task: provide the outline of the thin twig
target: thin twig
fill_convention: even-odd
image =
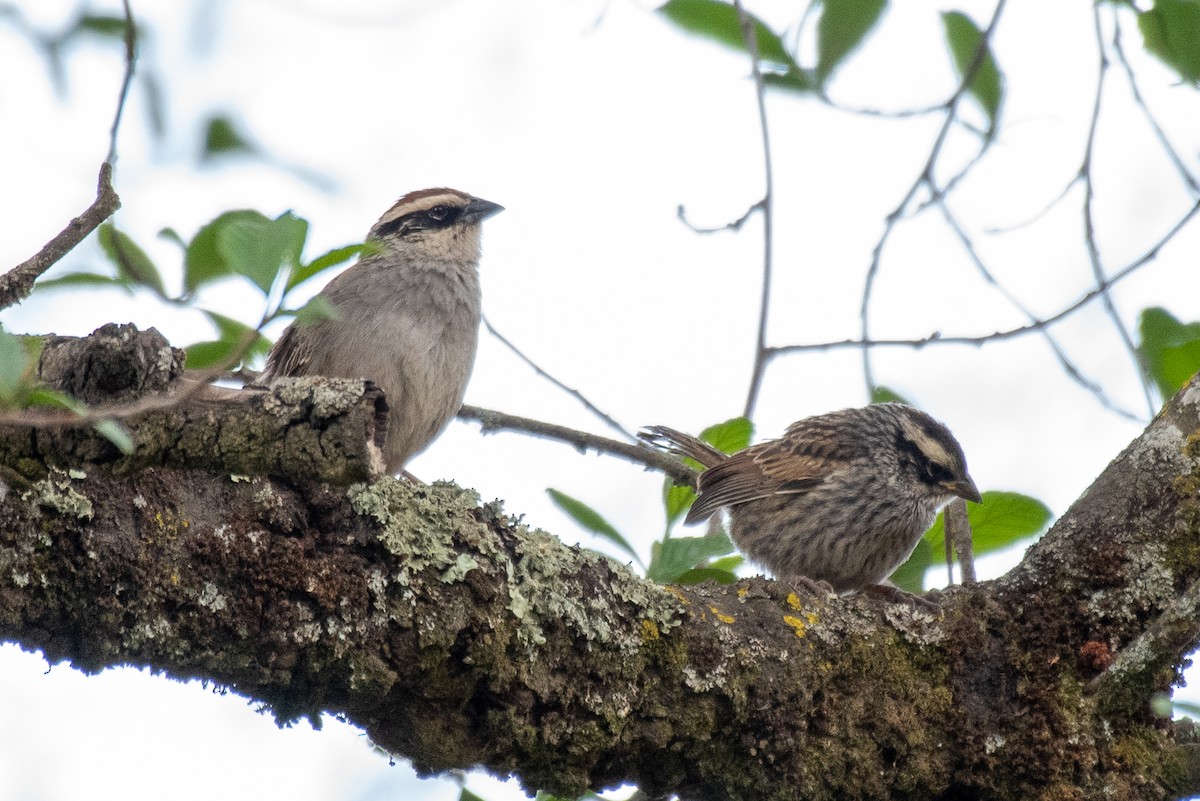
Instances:
[[[860,309],[860,341],[869,342],[869,310],[875,284],[882,260],[883,250],[891,235],[915,196],[922,187],[927,187],[934,198],[939,194],[935,181],[935,169],[945,141],[957,118],[957,109],[990,51],[990,42],[1007,0],[998,0],[991,19],[986,29],[982,32],[979,46],[970,65],[963,72],[962,78],[954,92],[943,105],[945,112],[945,119],[935,138],[924,166],[902,199],[886,218],[884,230],[872,251],[871,261],[865,278]],[[863,372],[868,395],[875,390],[870,348],[864,347],[862,351]],[[993,138],[989,137],[984,143],[984,150],[988,147]]]
[[[695,234],[710,234],[728,231],[738,232],[754,213],[762,210],[763,204],[761,200],[751,205],[738,219],[721,226],[711,227],[700,227],[693,224],[687,217],[685,206],[681,204],[677,207],[677,218]]]
[[[110,130],[109,152],[100,169],[96,199],[80,216],[72,219],[62,231],[43,246],[34,256],[0,276],[0,309],[6,309],[28,297],[36,280],[81,242],[120,208],[120,200],[112,185],[113,166],[116,159],[116,141],[130,84],[134,73],[136,28],[128,0],[123,0],[126,27],[125,32],[125,67],[122,85]]]
[[[776,346],[771,348],[771,357],[787,354],[848,348],[869,349],[880,347],[900,347],[919,348],[931,345],[981,345],[1014,338],[1041,330],[1062,320],[1085,306],[1109,289],[1156,258],[1161,248],[1178,234],[1200,211],[1200,201],[1197,201],[1149,250],[1076,301],[1050,316],[1029,324],[985,335],[969,336],[945,336],[936,332],[919,339],[891,339],[883,340],[861,339],[850,339],[817,343]]]
[[[1094,185],[1092,175],[1092,162],[1095,151],[1095,141],[1101,112],[1104,86],[1110,64],[1105,48],[1099,3],[1093,6],[1094,31],[1099,55],[1099,68],[1092,114],[1088,130],[1083,162],[1080,167],[1080,174],[1084,188],[1083,217],[1085,247],[1093,275],[1100,292],[1102,304],[1112,324],[1131,359],[1144,393],[1149,415],[1153,416],[1157,409],[1151,379],[1135,344],[1116,307],[1114,299],[1107,290],[1107,281],[1097,242],[1094,221]]]
[[[976,579],[972,534],[965,500],[957,498],[944,508],[944,532],[948,569],[950,573],[949,583],[953,583],[953,576],[951,551],[957,554],[960,571],[960,583],[965,584],[975,583]]]
[[[1126,56],[1121,43],[1121,28],[1118,11],[1115,7],[1112,12],[1114,29],[1112,39],[1113,48],[1116,58],[1126,75],[1134,102],[1142,111],[1164,151],[1176,169],[1189,192],[1194,196],[1200,193],[1200,182],[1190,171],[1172,144],[1141,94],[1133,69]]]
[[[120,207],[120,200],[111,184],[112,168],[108,162],[101,165],[96,199],[80,216],[72,219],[63,230],[48,242],[31,258],[0,276],[0,309],[7,308],[25,299],[31,292],[35,281],[89,235]]]
[[[106,161],[111,165],[115,165],[117,158],[117,141],[122,117],[135,69],[136,55],[137,30],[129,0],[122,0],[125,17],[125,31],[124,35],[125,55],[125,69],[117,105],[110,130],[110,138],[109,149]]]
[[[754,85],[761,139],[764,174],[764,197],[757,205],[761,208],[763,220],[763,269],[759,319],[754,360],[751,380],[747,395],[743,416],[752,417],[769,357],[766,339],[772,280],[773,214],[773,171],[763,76],[760,69],[757,30],[752,20],[746,13],[741,0],[733,0],[738,15],[743,37],[751,58],[751,71]]]
[[[996,290],[1015,308],[1033,324],[1039,320],[1036,315],[1021,303],[1015,295],[997,280],[991,270],[985,265],[974,244],[950,209],[945,198],[941,197],[937,203],[947,225],[956,236],[968,257],[975,266],[982,279]],[[1041,328],[1039,332],[1067,375],[1078,384],[1093,395],[1101,405],[1119,415],[1131,420],[1142,419],[1135,414],[1115,404],[1106,394],[1100,385],[1087,379],[1073,362],[1069,358],[1053,336],[1048,328]]]
[[[677,458],[642,445],[627,443],[541,421],[468,405],[464,405],[457,414],[460,419],[476,421],[482,424],[482,433],[486,434],[501,431],[516,431],[569,444],[582,453],[589,450],[619,457],[663,473],[681,483],[693,485],[697,474]]]
[[[545,379],[561,390],[575,398],[590,412],[610,427],[632,442],[637,442],[636,437],[624,429],[615,419],[598,408],[585,396],[579,391],[566,385],[542,368],[525,354],[510,341],[496,330],[485,316],[482,321],[488,332],[498,340],[538,375]]]

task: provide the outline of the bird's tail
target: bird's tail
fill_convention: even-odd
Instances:
[[[727,459],[727,455],[698,438],[664,426],[651,426],[644,429],[638,433],[639,438],[658,448],[668,452],[694,459],[706,468],[714,467]]]

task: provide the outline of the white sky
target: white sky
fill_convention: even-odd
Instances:
[[[678,34],[644,6],[628,2],[437,0],[321,3],[317,0],[166,3],[132,0],[153,34],[141,66],[162,81],[169,128],[163,140],[148,132],[145,84],[135,86],[122,133],[116,186],[125,204],[117,219],[167,269],[179,264],[174,247],[154,237],[166,225],[189,235],[222,210],[251,206],[273,215],[290,208],[311,221],[311,253],[357,240],[394,198],[411,189],[447,184],[503,204],[508,210],[485,225],[485,312],[497,327],[544,367],[631,428],[655,422],[693,430],[741,413],[756,326],[761,226],[753,221],[739,234],[693,235],[674,218],[679,203],[699,225],[723,225],[759,198],[763,183],[754,101],[742,57]],[[22,726],[0,726],[0,800],[98,798],[451,799],[459,790],[451,781],[418,782],[404,762],[390,767],[357,730],[329,721],[323,732],[278,729],[242,699],[125,670],[90,678],[6,646],[0,649],[0,708]],[[1080,189],[1033,224],[999,236],[983,232],[1034,218],[1079,170],[1098,61],[1087,4],[1010,4],[994,45],[1009,87],[1001,139],[951,200],[993,272],[1032,309],[1050,314],[1092,286],[1081,234]],[[862,277],[885,218],[918,174],[940,119],[879,120],[830,110],[811,101],[772,95],[770,109],[778,209],[770,339],[775,345],[856,337]],[[1143,426],[1107,412],[1063,374],[1039,337],[992,346],[878,351],[876,377],[948,423],[962,442],[981,488],[1026,491],[1061,513]],[[9,27],[0,27],[0,221],[0,266],[26,259],[91,200],[122,69],[116,49],[86,42],[68,52],[66,97],[55,98],[41,57]],[[481,437],[475,426],[457,423],[411,469],[424,478],[450,477],[571,542],[581,536],[544,496],[549,485],[590,502],[646,552],[660,530],[659,477],[620,462],[509,434]],[[885,255],[871,322],[875,336],[988,333],[1025,322],[979,279],[935,213],[898,227]],[[1111,272],[1148,248],[1190,204],[1113,70],[1096,162],[1099,242]],[[934,3],[905,3],[838,77],[831,93],[849,106],[901,108],[936,104],[954,87]],[[776,435],[795,418],[866,401],[858,352],[839,351],[778,359],[768,371],[756,421],[761,438]],[[178,346],[210,336],[201,318],[139,298],[54,294],[0,315],[9,331],[83,335],[109,320],[158,327]],[[575,401],[543,382],[485,333],[467,402],[607,434]],[[1194,225],[1116,292],[1117,306],[1129,327],[1145,306],[1164,305],[1183,320],[1200,319],[1199,241]],[[1078,365],[1123,407],[1147,413],[1129,361],[1098,303],[1053,329]],[[1127,39],[1148,99],[1195,173],[1200,101]],[[202,119],[233,112],[277,163],[242,161],[205,169],[195,167]],[[228,284],[202,298],[210,308],[256,320],[253,294]],[[17,3],[49,30],[71,14],[72,2]],[[751,3],[779,29],[793,20],[798,3]],[[971,152],[972,138],[959,132],[948,145],[943,177]],[[511,797],[514,791],[474,776],[468,786],[488,798]],[[101,265],[91,242],[69,258],[74,270]],[[277,164],[313,170],[335,182],[331,192]],[[968,1],[958,7],[985,21],[991,6]],[[992,576],[1016,562],[1014,553],[986,565]]]

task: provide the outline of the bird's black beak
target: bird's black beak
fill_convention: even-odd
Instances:
[[[982,499],[981,494],[972,479],[968,476],[965,476],[961,479],[950,480],[939,483],[943,488],[954,495],[975,503],[981,503]]]
[[[464,209],[460,220],[467,222],[479,222],[504,210],[504,206],[479,198],[473,198]]]

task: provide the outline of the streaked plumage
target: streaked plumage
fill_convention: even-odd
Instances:
[[[792,423],[782,438],[755,445],[729,456],[694,437],[663,427],[648,428],[643,438],[700,462],[707,469],[699,476],[697,497],[686,522],[702,521],[723,506],[729,509],[732,539],[744,553],[782,578],[801,577],[827,582],[837,591],[858,590],[883,581],[903,562],[932,523],[938,509],[956,496],[978,502],[980,495],[968,473],[961,447],[944,426],[921,411],[902,404],[887,403],[823,414]]]

